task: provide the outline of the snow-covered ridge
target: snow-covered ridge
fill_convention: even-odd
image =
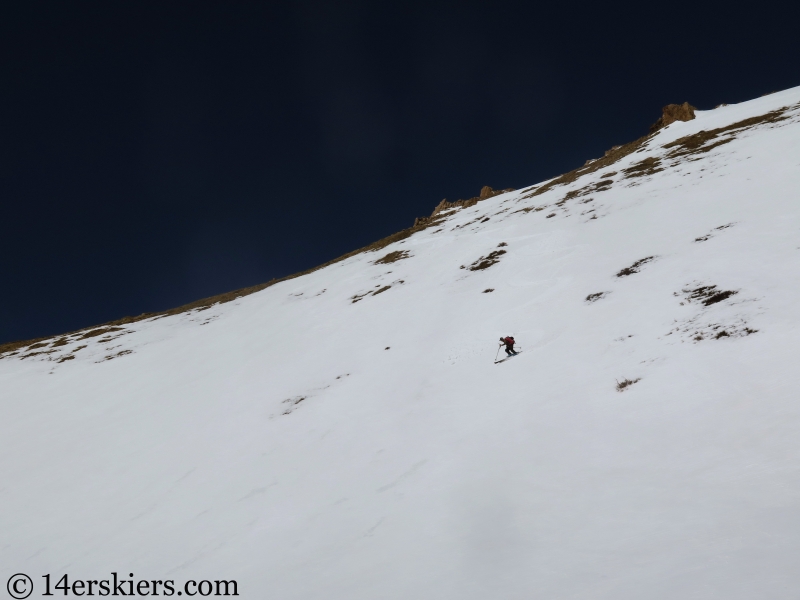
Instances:
[[[792,598],[799,582],[793,558],[800,546],[796,514],[800,449],[799,377],[793,363],[800,346],[797,275],[800,262],[800,87],[748,102],[701,112],[554,180],[447,210],[393,242],[237,299],[180,313],[81,332],[26,346],[0,360],[0,532],[0,561],[11,573],[71,572],[74,577],[97,578],[122,570],[147,579],[236,578],[245,597],[316,598]],[[498,336],[514,334],[523,354],[495,366]]]

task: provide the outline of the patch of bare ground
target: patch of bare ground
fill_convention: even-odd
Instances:
[[[724,127],[707,131],[703,130],[694,134],[680,138],[663,146],[671,151],[666,156],[670,159],[675,159],[689,157],[707,152],[715,148],[730,142],[742,131],[759,126],[778,123],[789,118],[786,114],[788,106],[768,113],[740,121]]]
[[[322,392],[336,383],[334,381],[326,385],[308,391],[300,395],[294,396],[281,401],[281,404],[289,405],[282,412],[283,415],[288,415],[298,408],[300,404],[310,399],[317,397],[318,393]],[[350,376],[349,372],[338,376],[334,379],[341,380]],[[384,350],[388,350],[391,348],[387,346]]]
[[[367,291],[363,293],[357,294],[350,298],[352,303],[356,303],[362,300],[367,296],[375,296],[391,289],[393,285],[401,285],[406,282],[403,280],[398,280],[389,285],[385,285],[381,286],[380,284],[376,286],[379,289]]]
[[[97,362],[103,362],[127,355],[132,354],[132,350],[123,350],[115,354],[105,356],[102,360]]]
[[[643,148],[652,135],[647,135],[629,143],[614,147],[606,152],[604,156],[593,161],[579,168],[559,176],[540,186],[524,197],[529,198],[537,196],[546,192],[556,187],[571,184],[584,175],[590,174],[610,166],[625,157]]]
[[[589,303],[593,303],[601,299],[606,296],[609,292],[600,292],[596,293],[594,293],[587,295],[585,299],[585,301]]]
[[[724,322],[710,322],[705,319],[715,312],[702,310],[702,312],[677,324],[667,335],[677,334],[687,340],[695,343],[705,340],[719,340],[725,338],[738,338],[748,336],[759,331],[750,327],[746,319],[741,315],[734,317],[723,317],[727,312],[717,313],[717,319],[724,318]],[[681,304],[697,302],[707,307],[724,302],[739,292],[734,290],[719,290],[716,285],[703,285],[696,287],[681,290],[685,297]],[[679,292],[675,292],[674,296],[680,296]]]
[[[706,340],[734,339],[748,336],[758,332],[759,330],[750,327],[744,319],[740,319],[726,323],[701,323],[697,316],[684,322],[676,327],[666,334],[668,336],[674,333],[682,335],[687,340],[695,343]]]
[[[303,402],[311,397],[309,394],[305,396],[298,396],[281,401],[284,404],[288,404],[288,406],[282,413],[282,415],[289,415],[296,410],[299,405]]]
[[[81,336],[76,339],[81,340],[105,334],[125,330],[121,327],[109,327],[105,328],[92,329]]]
[[[53,352],[54,352],[54,350],[50,350],[48,351],[40,351],[30,352],[26,354],[21,355],[19,358],[22,360],[32,357],[45,354],[49,354]],[[13,353],[16,354],[18,353]]]
[[[459,268],[473,271],[484,270],[499,262],[502,255],[506,254],[506,251],[501,249],[490,252],[488,255],[481,257],[468,266],[463,265]]]
[[[693,289],[686,289],[682,290],[686,296],[686,301],[690,302],[698,300],[705,306],[709,306],[721,302],[738,293],[738,291],[730,290],[718,290],[716,285],[710,285],[708,286],[703,286]]]
[[[546,206],[532,206],[528,207],[524,207],[515,211],[511,214],[518,213],[528,213],[534,211],[534,212],[538,212],[546,209],[548,207]]]
[[[124,335],[131,332],[129,330],[125,330],[124,333],[122,333],[118,335],[113,335],[102,338],[98,340],[98,343],[107,343],[116,339],[117,339],[123,335]]]
[[[708,240],[714,237],[714,232],[723,230],[731,227],[736,223],[730,223],[725,225],[717,227],[706,235],[694,239],[695,242],[703,242]]]
[[[640,268],[644,265],[654,260],[656,256],[651,256],[639,260],[634,263],[630,266],[619,271],[616,275],[616,277],[622,277],[629,276],[636,273],[640,272]]]
[[[494,291],[494,289],[492,288],[487,288],[481,293],[490,293]]]
[[[576,190],[573,190],[569,192],[559,201],[554,204],[560,207],[570,200],[588,195],[605,191],[613,184],[613,180],[609,179],[605,179],[585,186]]]
[[[618,392],[622,392],[632,385],[640,381],[642,379],[640,378],[633,379],[633,380],[626,378],[621,381],[616,381],[616,389]]]
[[[66,361],[73,360],[75,357],[75,353],[87,347],[88,346],[84,345],[76,348],[71,351],[71,353],[63,356],[56,361],[58,363],[62,363]]]
[[[660,168],[660,159],[656,157],[648,157],[623,170],[626,178],[633,178],[649,176],[664,170],[663,168]]]
[[[398,251],[393,251],[387,254],[381,258],[373,262],[373,264],[390,264],[409,257],[409,252],[404,250]]]

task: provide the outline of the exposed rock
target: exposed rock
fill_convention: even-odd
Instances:
[[[504,192],[505,190],[500,191],[496,191],[489,186],[483,186],[481,190],[479,195],[479,199],[482,200],[486,199]],[[514,190],[509,190],[512,191]]]
[[[404,250],[402,251],[395,251],[391,252],[379,259],[374,261],[373,264],[390,264],[409,257],[409,252]]]
[[[687,101],[680,105],[676,104],[669,104],[662,109],[662,116],[651,126],[650,131],[651,134],[672,123],[678,121],[689,121],[695,118],[695,107],[691,106]]]
[[[471,271],[484,270],[499,262],[502,255],[506,254],[506,250],[497,250],[490,252],[486,257],[481,257],[475,261],[469,266],[461,266],[460,269],[467,269]]]
[[[472,206],[478,202],[504,193],[514,191],[513,187],[501,190],[495,190],[489,186],[483,186],[478,197],[474,197],[469,199],[450,202],[444,199],[435,207],[432,213],[429,217],[419,217],[415,219],[414,227],[425,225],[432,221],[436,215],[444,211],[457,208],[464,208]]]

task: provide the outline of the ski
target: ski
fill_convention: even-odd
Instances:
[[[518,351],[516,354],[509,356],[494,362],[494,364],[499,364],[508,360],[522,353],[521,351]]]

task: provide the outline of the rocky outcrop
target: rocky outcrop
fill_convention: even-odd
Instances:
[[[682,104],[670,104],[662,108],[662,115],[650,128],[651,134],[676,121],[689,121],[695,119],[695,112],[696,108],[686,102]]]
[[[495,190],[489,186],[483,186],[480,192],[479,196],[464,200],[458,200],[451,202],[444,199],[435,207],[432,213],[429,217],[419,217],[415,219],[414,227],[426,225],[433,221],[435,216],[444,211],[457,208],[465,208],[473,205],[480,201],[508,192],[514,191],[513,187],[501,190]]]
[[[689,121],[694,119],[696,108],[685,101],[682,105],[672,104],[663,107],[661,117],[650,127],[649,134],[631,143],[614,146],[605,152],[603,157],[596,159],[588,159],[581,168],[572,171],[552,180],[546,184],[534,189],[529,197],[543,193],[555,186],[573,182],[577,177],[608,166],[639,148],[651,136],[659,130],[676,121]]]
[[[506,192],[515,191],[511,188],[500,190],[495,190],[489,186],[483,186],[480,192],[478,199],[483,200]]]

